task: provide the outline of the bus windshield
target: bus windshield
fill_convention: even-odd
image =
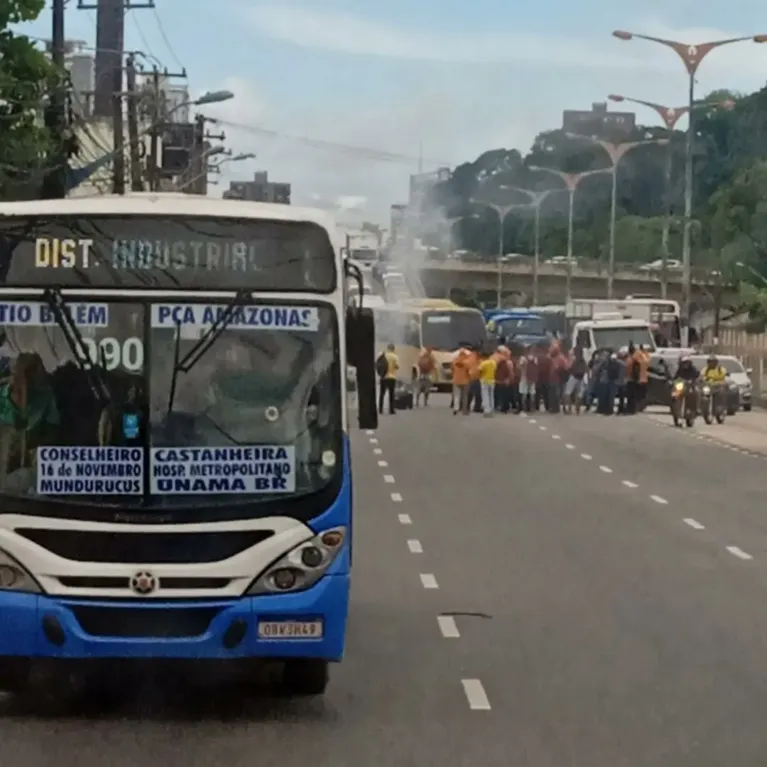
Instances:
[[[423,346],[430,347],[436,351],[456,351],[463,343],[475,346],[482,344],[487,340],[487,330],[481,313],[477,311],[445,310],[441,311],[427,311],[423,312],[421,325]]]
[[[0,493],[60,502],[130,507],[224,505],[305,494],[325,487],[340,466],[341,411],[335,310],[319,305],[278,306],[268,303],[241,306],[195,365],[177,374],[174,401],[169,402],[174,367],[203,337],[226,305],[194,303],[164,304],[129,298],[119,301],[66,301],[66,309],[76,322],[82,345],[75,347],[44,301],[0,301]],[[94,370],[105,384],[106,396],[94,388]]]
[[[647,349],[652,350],[656,348],[652,334],[647,325],[638,325],[634,326],[596,327],[592,329],[595,348],[611,349],[616,352],[632,343],[637,347],[641,345]]]
[[[498,335],[508,338],[518,335],[538,335],[545,336],[547,332],[546,324],[543,318],[535,316],[524,316],[520,317],[508,317],[497,321]]]

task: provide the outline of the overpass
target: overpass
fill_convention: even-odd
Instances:
[[[470,262],[455,260],[444,261],[428,260],[421,266],[421,282],[428,297],[450,297],[456,300],[474,300],[490,305],[496,305],[498,286],[500,282],[503,304],[532,304],[533,267],[532,258],[520,258],[510,262]],[[614,294],[618,299],[628,295],[661,297],[661,283],[658,275],[623,264],[617,266],[614,278]],[[607,272],[595,262],[588,265],[579,265],[571,269],[571,292],[573,297],[598,299],[607,297]],[[560,264],[540,264],[538,272],[539,295],[537,304],[560,304],[566,301],[567,266]],[[709,273],[693,273],[692,300],[694,311],[712,306],[716,284]],[[675,271],[669,277],[667,298],[680,301],[682,296],[681,274]],[[737,302],[737,288],[727,287],[723,296],[723,304]]]

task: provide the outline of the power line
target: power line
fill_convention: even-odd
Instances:
[[[357,146],[307,137],[293,135],[260,126],[243,124],[215,118],[211,121],[224,126],[241,130],[274,139],[282,139],[308,146],[312,148],[332,151],[355,155],[376,161],[401,162],[412,164],[426,163],[441,166],[449,166],[454,164],[448,161],[428,159],[384,150]]]
[[[153,4],[151,8],[157,23],[158,29],[171,57],[175,64],[180,69],[184,69],[184,66],[179,59],[174,50],[164,29],[163,23],[155,5]]]

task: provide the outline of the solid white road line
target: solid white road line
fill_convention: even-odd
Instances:
[[[637,489],[639,485],[635,483],[627,480],[622,480],[622,484],[628,488],[633,489]]]
[[[420,579],[424,588],[427,589],[438,589],[439,587],[436,579],[433,574],[425,573],[420,574]]]
[[[737,557],[743,560],[750,560],[754,558],[752,556],[736,546],[726,546],[727,550],[732,554]]]
[[[437,619],[440,631],[444,638],[460,638],[460,634],[456,624],[455,619],[451,616],[438,616]]]
[[[410,552],[415,554],[419,553],[423,553],[423,549],[422,545],[420,541],[416,539],[411,539],[407,541],[407,545]]]
[[[382,455],[383,452],[381,448],[375,448],[372,452],[376,455]]]
[[[412,519],[409,514],[399,514],[398,517],[399,522],[404,525],[412,525]]]
[[[609,474],[613,473],[612,469],[606,466],[600,464],[599,469],[604,473]]]
[[[386,483],[391,484],[395,483],[395,479],[393,475],[385,474],[387,475],[383,475],[383,478]]]
[[[396,503],[401,503],[403,500],[402,494],[396,492],[395,493],[391,493],[391,500]]]
[[[696,530],[704,530],[706,527],[696,520],[692,518],[685,518],[683,522]]]
[[[592,456],[590,454],[582,453],[581,456],[583,459],[588,461],[592,460]]]
[[[378,466],[383,468],[388,467],[388,462],[384,460],[379,460],[378,462]]]
[[[491,710],[490,703],[481,681],[477,679],[462,679],[463,688],[471,710]]]
[[[668,505],[668,501],[664,498],[660,496],[656,495],[650,495],[650,498],[655,502],[662,505]]]

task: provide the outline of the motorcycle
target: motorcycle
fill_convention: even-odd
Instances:
[[[704,383],[701,389],[701,414],[706,424],[711,425],[715,419],[718,424],[724,423],[726,415],[726,393],[721,385],[712,385]]]
[[[681,427],[683,420],[689,429],[694,426],[695,421],[697,414],[696,389],[683,380],[676,380],[672,382],[671,399],[671,411],[675,427]]]

